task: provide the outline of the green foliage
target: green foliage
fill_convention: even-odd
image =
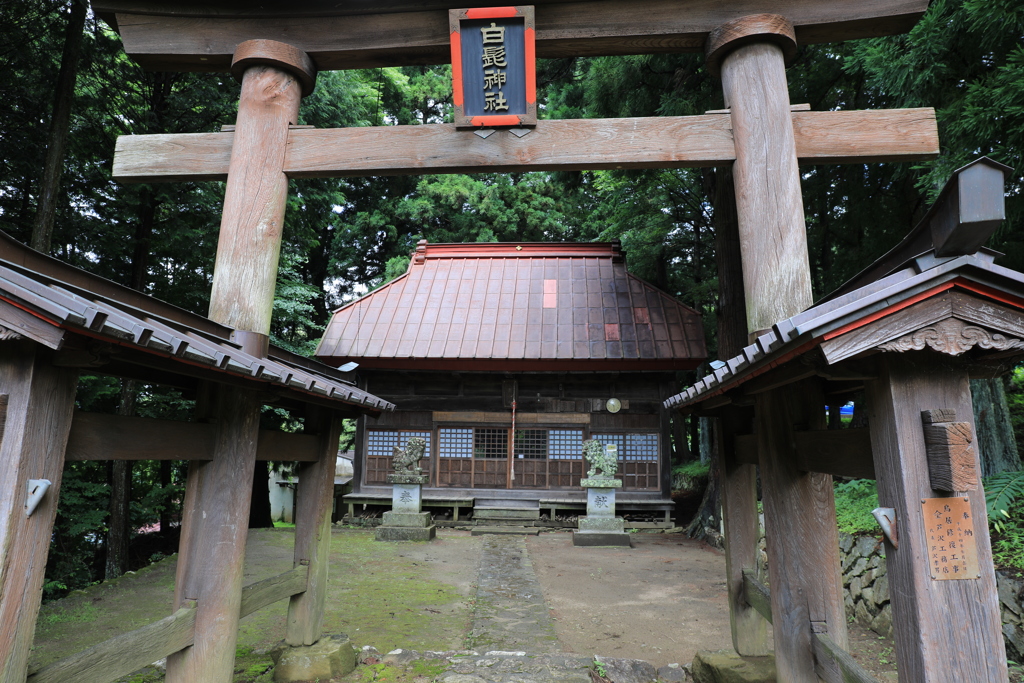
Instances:
[[[673,476],[684,476],[692,478],[706,477],[710,470],[710,464],[702,464],[700,461],[696,460],[684,464],[673,467],[672,472]]]
[[[1019,571],[1024,571],[1024,496],[1009,505],[1007,510],[1001,510],[1002,519],[991,524],[993,561],[998,567],[1015,569]]]
[[[874,535],[879,533],[879,528],[871,512],[879,506],[876,486],[874,480],[862,479],[856,479],[846,482],[837,482],[834,486],[835,501],[838,527],[840,532],[853,535],[860,534],[869,534]]]
[[[1011,423],[1019,452],[1024,452],[1024,366],[1017,366],[1006,379],[1005,385],[1005,391]]]
[[[1002,532],[1010,522],[1014,522],[1009,512],[1018,498],[1024,499],[1024,471],[1006,471],[985,478],[984,483],[987,512],[990,525],[996,530]]]

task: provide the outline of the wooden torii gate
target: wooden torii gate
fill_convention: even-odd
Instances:
[[[784,70],[798,43],[831,42],[906,32],[927,7],[927,0],[868,0],[851,4],[814,0],[631,0],[536,0],[536,56],[555,57],[706,51],[710,69],[721,76],[728,113],[689,117],[539,122],[525,138],[502,132],[483,139],[448,125],[313,130],[296,129],[300,98],[313,90],[317,70],[441,63],[449,61],[448,6],[435,0],[383,0],[372,4],[352,1],[265,2],[257,9],[238,9],[237,3],[145,0],[93,0],[94,9],[120,32],[128,54],[149,70],[231,71],[242,83],[237,124],[232,132],[121,137],[115,154],[114,177],[125,182],[228,179],[210,317],[250,333],[249,342],[260,346],[267,331],[289,178],[458,172],[680,167],[734,165],[748,331],[753,335],[812,304],[798,163],[862,163],[926,158],[939,152],[932,109],[846,112],[793,111]],[[846,641],[832,493],[827,481],[761,462],[773,472],[766,480],[772,509],[787,510],[786,546],[777,533],[768,537],[773,564],[793,572],[773,572],[773,591],[789,583],[812,608],[811,622],[842,648]],[[215,645],[237,629],[237,612],[218,614],[206,631],[207,643],[169,661],[167,681],[228,680],[232,654]],[[800,625],[783,615],[775,623],[778,678],[787,683],[816,680],[807,639],[793,634]],[[729,580],[734,645],[741,654],[764,654],[768,648],[764,619],[741,599],[743,583]],[[729,473],[725,484],[732,528],[757,528],[753,467],[745,466]],[[239,550],[220,545],[184,555],[179,581],[208,576]],[[726,548],[731,567],[752,566],[756,539],[737,531]],[[247,482],[225,477],[219,486],[247,488]],[[794,557],[796,546],[814,550]],[[464,2],[461,6],[487,6],[494,3]]]

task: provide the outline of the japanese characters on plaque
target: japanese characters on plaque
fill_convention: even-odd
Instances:
[[[455,122],[458,127],[477,128],[533,126],[536,122],[534,23],[532,6],[505,7],[450,10],[451,42]]]
[[[979,570],[973,516],[968,497],[949,497],[925,499],[921,501],[927,536],[928,560],[932,580],[979,579]]]

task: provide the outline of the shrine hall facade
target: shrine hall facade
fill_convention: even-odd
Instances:
[[[619,243],[517,243],[431,244],[419,242],[406,274],[334,312],[317,352],[318,359],[332,365],[356,362],[358,386],[396,404],[396,410],[376,419],[360,419],[356,436],[355,491],[346,499],[351,503],[390,503],[391,489],[386,482],[393,446],[404,447],[409,437],[424,437],[429,448],[421,466],[431,479],[423,494],[426,506],[468,505],[497,500],[535,501],[543,507],[578,507],[584,505],[582,444],[587,438],[617,445],[620,458],[619,476],[625,482],[618,498],[623,510],[669,510],[670,416],[662,401],[677,392],[676,371],[694,369],[706,356],[702,320],[697,312],[628,272]]]

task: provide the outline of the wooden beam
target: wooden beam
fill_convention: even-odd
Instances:
[[[794,433],[796,447],[795,462],[798,469],[807,472],[814,472],[846,477],[875,479],[875,470],[872,458],[870,435],[868,428],[849,428],[845,429],[798,431]]]
[[[816,663],[816,671],[819,677],[827,683],[879,683],[878,679],[865,669],[845,650],[837,645],[826,633],[816,633],[812,644],[814,651]]]
[[[49,362],[51,353],[33,342],[6,341],[0,348],[0,514],[0,681],[25,681],[41,597],[46,564],[57,506],[64,462],[63,456],[70,426],[78,375],[77,371],[53,367]],[[49,479],[50,486],[31,515],[25,513],[30,480]]]
[[[742,573],[743,574],[744,596],[748,604],[758,612],[768,623],[772,623],[772,617],[770,589],[761,582],[757,577],[755,572],[750,569],[744,569]]]
[[[68,461],[110,460],[212,460],[217,429],[211,424],[124,416],[76,411],[73,418],[65,456]],[[260,461],[282,461],[315,462],[319,456],[317,436],[260,430],[256,459]]]
[[[840,647],[826,633],[815,633],[812,643],[815,659],[815,666],[818,676],[828,683],[879,683],[873,675],[858,664],[849,653]],[[744,569],[743,578],[745,596],[750,606],[756,610],[770,623],[772,622],[770,589],[761,582],[753,571]]]
[[[793,459],[797,469],[804,472],[814,472],[836,476],[875,479],[875,471],[872,456],[869,430],[865,428],[849,428],[834,430],[802,430],[793,432],[795,447]],[[742,464],[757,464],[758,459],[756,435],[740,435],[735,438],[735,462]]]
[[[193,644],[196,612],[194,605],[190,604],[177,610],[174,614],[130,632],[122,634],[46,666],[30,674],[26,683],[104,683],[127,675],[147,665]],[[252,584],[243,588],[240,617],[244,617],[266,606],[304,591],[306,586],[307,567],[300,566],[276,576]]]
[[[396,3],[377,9],[378,3],[333,3],[298,10],[295,3],[273,3],[270,10],[251,9],[248,3],[234,3],[235,10],[210,8],[203,3],[162,3],[101,0],[94,8],[103,15],[116,14],[116,23],[127,53],[146,69],[166,71],[228,71],[232,54],[239,43],[255,37],[290,43],[310,54],[319,69],[326,70],[448,63],[450,59],[448,5],[436,1]],[[539,58],[683,52],[701,52],[710,30],[733,18],[766,11],[763,3],[751,0],[724,3],[713,0],[689,0],[683,8],[676,0],[592,0],[536,3],[536,53]],[[774,0],[770,11],[784,15],[794,24],[799,44],[830,42],[903,33],[909,30],[928,6],[927,0],[865,0],[855,3],[824,3],[813,0]],[[470,2],[463,6],[488,4]]]
[[[544,120],[522,139],[502,130],[484,139],[468,131],[459,131],[451,124],[289,130],[284,170],[289,177],[330,177],[516,171],[706,167],[731,163],[736,157],[731,130],[731,115],[610,119]],[[939,145],[934,109],[918,109],[791,113],[798,160],[804,164],[859,163],[926,159],[938,155]],[[208,133],[119,136],[116,146],[112,176],[123,182],[154,182],[226,179],[235,132]]]
[[[27,683],[105,683],[120,678],[188,646],[193,643],[196,611],[193,605],[180,607],[174,614],[135,630],[115,637],[41,668],[27,678]]]

